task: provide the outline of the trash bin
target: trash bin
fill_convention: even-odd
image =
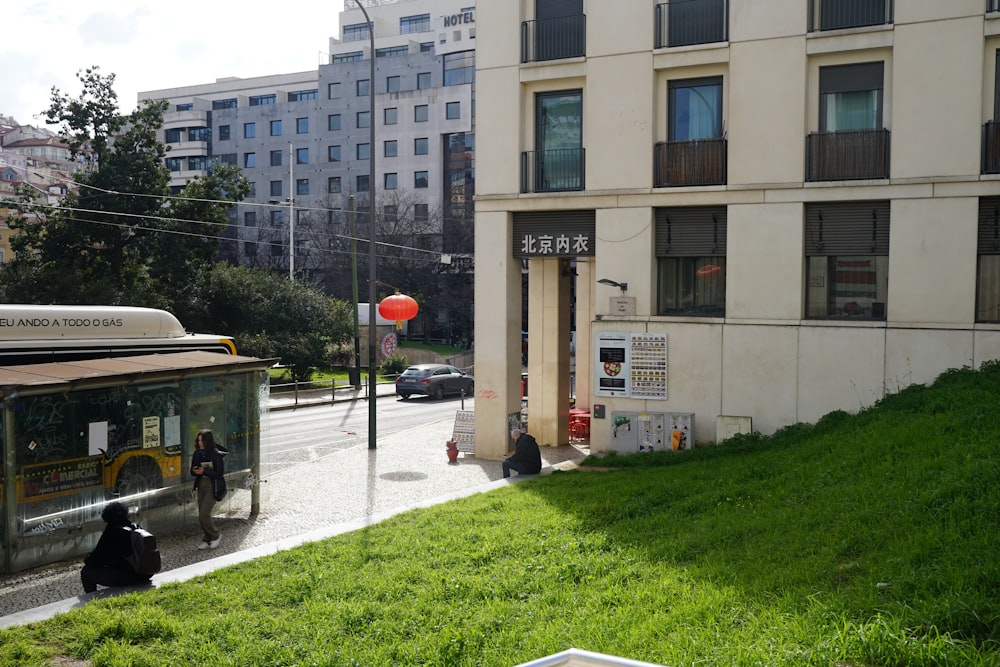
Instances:
[[[353,386],[359,386],[361,383],[361,377],[360,368],[354,367],[348,368],[349,378],[349,384]]]

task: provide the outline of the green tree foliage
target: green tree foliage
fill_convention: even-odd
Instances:
[[[72,98],[53,88],[50,108],[44,114],[49,123],[60,124],[60,134],[83,169],[74,176],[79,186],[54,206],[24,191],[9,226],[16,231],[11,243],[15,258],[0,271],[0,280],[6,301],[33,303],[120,304],[151,306],[177,311],[199,275],[217,260],[220,236],[227,224],[227,211],[249,192],[249,184],[235,167],[215,167],[209,176],[193,179],[176,198],[170,197],[169,174],[163,162],[168,148],[157,138],[167,106],[165,101],[147,101],[129,115],[121,115],[113,86],[115,75],[102,76],[96,66],[77,74],[83,88],[80,98]]]
[[[202,329],[234,335],[240,354],[268,358],[280,357],[281,361],[292,369],[293,377],[298,380],[307,380],[315,368],[328,365],[330,352],[336,345],[348,342],[353,334],[353,319],[347,302],[329,299],[316,287],[263,270],[223,265],[218,266],[201,276],[191,302],[190,321]]]

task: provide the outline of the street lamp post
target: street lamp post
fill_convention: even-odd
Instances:
[[[369,175],[369,208],[370,216],[369,239],[369,318],[368,341],[369,347],[368,362],[369,426],[368,449],[376,449],[376,302],[376,256],[375,171],[375,156],[376,152],[375,135],[375,94],[376,80],[374,26],[361,0],[354,1],[362,12],[368,25],[370,42],[369,117],[370,136],[369,151],[370,170]]]
[[[294,228],[295,224],[294,215],[294,181],[293,174],[294,156],[292,143],[289,143],[289,190],[288,205],[289,227],[289,279],[294,282],[294,258],[295,254],[294,235]]]
[[[356,218],[353,194],[350,194],[348,202],[351,226],[352,285],[353,304],[354,344],[354,367],[351,381],[356,391],[361,389],[360,372],[360,352],[358,303],[359,299],[358,289],[357,258]]]

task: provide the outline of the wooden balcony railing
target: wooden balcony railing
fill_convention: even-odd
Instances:
[[[727,165],[727,139],[721,138],[689,141],[660,142],[654,145],[654,187],[663,187],[721,185],[726,183]]]
[[[890,149],[890,132],[886,128],[876,130],[852,130],[809,134],[806,138],[806,181],[852,180],[859,179],[885,179],[889,177]]]

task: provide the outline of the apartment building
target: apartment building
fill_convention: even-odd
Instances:
[[[529,427],[541,444],[567,443],[571,325],[576,329],[575,406],[589,410],[592,449],[637,451],[635,436],[622,437],[622,429],[641,430],[637,447],[670,449],[671,431],[690,426],[687,443],[707,444],[746,427],[767,434],[795,422],[812,422],[834,410],[857,411],[913,383],[928,383],[948,368],[973,367],[1000,357],[1000,156],[998,151],[1000,19],[996,0],[683,0],[616,3],[579,0],[533,0],[480,5],[477,18],[491,29],[476,40],[480,136],[476,218],[477,456],[500,458],[509,447],[505,428],[519,409],[521,267],[527,263]]]
[[[252,195],[233,212],[234,259],[247,264],[289,269],[301,275],[323,273],[331,262],[343,264],[346,256],[336,251],[352,233],[350,210],[356,211],[354,234],[367,239],[370,198],[374,196],[377,218],[390,224],[405,216],[421,232],[413,243],[431,252],[462,252],[449,245],[449,227],[464,223],[471,230],[475,146],[473,118],[475,10],[466,0],[364,0],[374,31],[374,54],[368,22],[353,0],[340,15],[340,33],[329,40],[329,52],[315,70],[242,79],[224,78],[213,83],[139,93],[139,99],[168,99],[163,138],[170,148],[167,160],[175,190],[218,163],[240,166],[253,185]],[[375,183],[370,183],[371,159],[376,165]],[[374,125],[377,145],[369,140]],[[466,254],[471,258],[471,239]]]

